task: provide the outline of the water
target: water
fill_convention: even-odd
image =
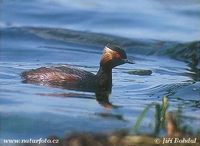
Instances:
[[[65,28],[76,30],[79,30],[91,32],[97,32],[133,38],[146,38],[166,40],[174,40],[185,41],[200,40],[200,21],[199,17],[200,13],[200,5],[199,0],[176,0],[172,2],[155,0],[143,0],[109,1],[105,0],[101,1],[95,0],[86,0],[83,2],[79,0],[35,0],[31,1],[13,0],[6,1],[2,1],[1,7],[2,11],[1,18],[1,26],[31,26]]]
[[[6,1],[0,1],[1,8],[0,31],[1,32],[0,77],[1,90],[0,94],[1,124],[1,138],[32,138],[47,137],[51,135],[56,135],[61,136],[75,131],[108,132],[126,128],[131,128],[134,124],[137,118],[146,106],[154,102],[161,103],[163,95],[168,95],[170,105],[168,110],[174,110],[181,109],[185,123],[192,123],[192,128],[200,127],[200,107],[199,103],[200,95],[200,85],[198,72],[194,71],[188,63],[170,58],[167,56],[146,56],[147,52],[158,48],[162,40],[165,44],[161,47],[166,48],[170,46],[174,46],[180,42],[200,40],[200,30],[198,26],[200,23],[200,4],[198,0],[182,1],[176,1],[170,2],[153,0],[124,1],[120,3],[115,1],[92,1],[88,0],[83,3],[82,1],[46,0],[34,0],[30,1],[14,0],[8,0]],[[113,70],[113,86],[112,93],[109,98],[112,103],[120,107],[116,109],[106,109],[98,104],[93,93],[53,88],[22,83],[20,73],[26,70],[44,66],[61,65],[65,64],[74,66],[91,72],[96,73],[98,69],[103,46],[110,42],[117,42],[126,48],[128,53],[128,57],[137,63],[133,65],[127,64],[118,67]],[[153,107],[146,116],[141,126],[141,130],[149,134],[153,128],[152,124],[154,112]],[[148,76],[131,75],[126,72],[135,69],[148,69],[153,71],[152,75]],[[177,3],[181,6],[176,7]]]

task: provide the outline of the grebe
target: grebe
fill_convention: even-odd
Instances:
[[[99,102],[109,102],[108,100],[108,96],[111,92],[112,86],[112,68],[125,63],[130,63],[132,64],[133,62],[128,60],[127,57],[126,53],[120,46],[112,44],[107,44],[104,49],[103,54],[100,61],[100,67],[96,75],[87,71],[86,71],[79,69],[72,68],[68,66],[43,67],[36,69],[25,71],[21,74],[24,81],[22,82],[28,83],[37,84],[41,85],[57,87],[70,89],[84,91],[94,92],[96,93],[96,97]]]

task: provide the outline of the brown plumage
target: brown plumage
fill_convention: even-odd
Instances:
[[[101,58],[99,71],[98,71],[96,75],[87,71],[86,71],[79,69],[72,68],[68,66],[45,67],[42,67],[37,69],[33,69],[28,71],[24,71],[22,74],[22,78],[23,78],[25,83],[29,83],[42,85],[49,86],[64,88],[77,90],[97,92],[99,93],[95,95],[102,95],[102,93],[108,93],[108,95],[111,91],[112,85],[112,68],[119,65],[126,63],[131,63],[131,62],[127,60],[127,57],[125,51],[119,47],[120,46],[108,44],[104,49],[103,54]]]

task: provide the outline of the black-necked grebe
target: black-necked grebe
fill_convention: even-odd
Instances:
[[[92,73],[79,69],[72,68],[68,66],[42,67],[37,69],[33,69],[28,71],[23,72],[22,75],[23,78],[25,83],[30,83],[43,85],[57,87],[77,90],[95,92],[98,101],[103,101],[107,102],[107,99],[102,97],[108,96],[111,92],[112,86],[112,68],[125,63],[133,63],[127,59],[127,56],[124,50],[120,47],[116,45],[110,44],[109,44],[105,46],[100,62],[100,66],[99,70],[96,75]]]

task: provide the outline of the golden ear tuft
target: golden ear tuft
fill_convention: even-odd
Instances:
[[[102,56],[101,59],[101,63],[105,63],[111,60],[113,59],[111,58],[113,58],[111,53],[106,51],[105,51]]]

